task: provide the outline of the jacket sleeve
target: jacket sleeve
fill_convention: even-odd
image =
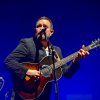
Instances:
[[[73,63],[72,61],[69,65],[66,64],[62,66],[63,77],[64,76],[68,78],[72,77],[75,73],[80,67],[80,65],[79,61],[77,61]],[[60,58],[63,59],[62,53],[60,48],[58,46],[58,53]]]
[[[19,44],[7,57],[4,62],[5,66],[13,73],[15,74],[22,79],[24,78],[26,73],[28,69],[22,66],[21,62],[20,64],[21,59],[24,59],[28,54],[28,49],[25,43],[24,39],[22,40],[21,40]]]

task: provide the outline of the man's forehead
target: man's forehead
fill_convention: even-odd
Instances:
[[[40,19],[42,20],[39,20],[38,19],[37,24],[41,23],[39,24],[48,24],[46,23],[50,24],[50,22],[49,21],[45,19]]]

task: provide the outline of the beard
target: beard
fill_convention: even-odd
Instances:
[[[50,36],[49,36],[45,33],[40,33],[42,34],[38,34],[36,35],[37,39],[42,40],[48,40]]]

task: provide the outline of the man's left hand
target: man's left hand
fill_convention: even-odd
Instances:
[[[85,50],[84,51],[85,45],[82,45],[82,48],[79,50],[78,55],[73,61],[74,62],[80,59],[86,57],[84,56],[89,55],[89,52]]]

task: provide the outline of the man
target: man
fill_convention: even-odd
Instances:
[[[9,54],[7,58],[5,60],[5,64],[10,71],[12,75],[12,79],[14,84],[14,89],[12,95],[12,99],[17,100],[22,100],[26,99],[30,100],[34,99],[39,100],[50,100],[50,96],[51,88],[52,85],[51,82],[47,82],[47,83],[43,89],[43,90],[38,96],[38,86],[41,85],[42,81],[45,78],[39,78],[42,76],[49,78],[52,73],[51,67],[49,65],[44,66],[41,67],[41,71],[40,68],[32,70],[34,69],[26,67],[21,63],[23,62],[38,63],[45,57],[52,54],[52,48],[56,55],[53,57],[57,60],[62,59],[62,56],[60,48],[56,46],[54,46],[50,43],[49,39],[53,34],[54,33],[52,21],[48,18],[44,16],[37,20],[35,29],[36,31],[36,35],[35,37],[22,39],[21,40],[18,46],[13,50],[11,54]],[[71,77],[74,73],[79,67],[79,64],[78,59],[83,57],[90,53],[82,49],[80,49],[78,55],[74,60],[73,58],[72,64],[69,66],[68,66],[64,64],[61,68],[62,72],[65,77]],[[24,83],[23,80],[29,81],[31,77],[34,77],[34,81],[36,77],[36,82],[38,85],[35,84],[33,88],[33,90],[32,91],[30,87],[29,90],[25,90],[26,88],[27,87],[28,87],[32,84],[24,86],[23,85],[22,83]],[[35,97],[31,98],[30,95],[34,92]],[[21,90],[25,91],[25,94],[27,91],[27,96],[22,93]],[[44,69],[45,70],[49,70],[48,73],[45,73]],[[18,85],[20,82],[21,86]],[[84,48],[84,46],[81,47]],[[43,67],[43,71],[42,68],[42,67]],[[29,91],[29,95],[28,93]]]

